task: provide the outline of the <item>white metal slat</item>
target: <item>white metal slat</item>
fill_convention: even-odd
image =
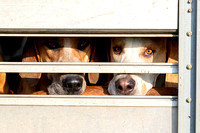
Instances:
[[[1,62],[0,65],[0,72],[6,72],[15,73],[19,72],[48,73],[178,73],[178,64],[176,63],[71,63],[45,62],[39,62],[35,63],[27,62]]]
[[[1,0],[0,17],[1,19],[0,24],[0,28],[47,28],[51,29],[54,28],[61,28],[84,29],[88,28],[105,29],[177,29],[178,21],[178,0],[161,0],[157,1],[151,0],[125,0],[127,1],[119,0],[103,0],[99,1],[89,0],[66,0],[57,2],[56,0],[14,0],[10,1],[6,0]]]
[[[89,96],[77,95],[79,96],[73,95],[44,95],[40,96],[36,95],[14,95],[16,96],[8,95],[2,95],[0,98],[0,106],[13,106],[17,105],[24,106],[31,106],[29,105],[36,106],[90,106],[97,107],[101,106],[114,107],[177,107],[177,96],[164,96],[166,97],[160,96]]]

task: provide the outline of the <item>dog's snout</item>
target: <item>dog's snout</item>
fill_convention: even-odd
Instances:
[[[129,78],[121,78],[123,79],[119,79],[115,82],[115,86],[118,92],[119,93],[123,95],[129,95],[134,89],[135,85],[135,81],[133,79]]]
[[[83,82],[83,79],[81,77],[77,76],[69,76],[67,77],[64,79],[63,79],[62,83],[63,81],[64,90],[68,91],[69,92],[73,92],[71,93],[81,90]]]

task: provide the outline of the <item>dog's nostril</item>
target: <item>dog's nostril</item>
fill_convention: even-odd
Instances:
[[[79,83],[77,83],[77,87],[81,87],[81,84]]]
[[[132,89],[134,87],[131,85],[127,85],[127,89]]]
[[[71,88],[72,88],[72,84],[70,83],[65,83],[66,86],[64,87]]]
[[[120,84],[117,88],[120,90],[123,90],[122,86]]]

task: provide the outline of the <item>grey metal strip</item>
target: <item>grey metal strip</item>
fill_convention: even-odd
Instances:
[[[196,9],[197,7],[197,12],[196,16],[197,20],[196,24],[197,22],[196,35],[197,33],[196,38],[196,111],[195,115],[196,113],[195,119],[196,117],[196,126],[195,124],[196,129],[196,133],[200,133],[200,51],[199,53],[200,49],[200,1],[197,0]]]
[[[164,30],[158,29],[40,29],[34,28],[36,29],[30,28],[31,29],[13,28],[0,28],[0,36],[20,36],[39,37],[82,37],[177,37],[177,30],[175,29],[162,29]]]
[[[80,95],[74,96],[69,96],[71,95],[66,96],[58,95],[60,96],[45,95],[41,96],[25,95],[1,95],[0,98],[0,106],[80,106],[89,106],[96,107],[100,106],[121,107],[149,107],[167,107],[165,106],[172,107],[177,107],[177,97],[175,96],[124,96],[84,96]]]
[[[8,72],[12,73],[21,72],[28,72],[41,73],[39,72],[46,73],[178,73],[178,64],[176,63],[66,63],[50,62],[39,62],[35,63],[27,62],[1,62],[0,65],[0,72]]]
[[[177,29],[97,29],[93,28],[89,29],[70,29],[62,28],[58,29],[50,28],[47,29],[43,28],[0,28],[0,34],[173,34],[171,33],[177,34]]]
[[[178,35],[176,34],[134,34],[136,33],[132,34],[59,34],[61,33],[57,34],[12,34],[14,33],[10,34],[4,34],[0,33],[0,36],[7,37],[11,36],[14,37],[178,37]]]
[[[178,133],[195,133],[195,97],[196,77],[196,46],[196,1],[194,0],[190,1],[186,0],[179,0],[179,84],[178,111]]]

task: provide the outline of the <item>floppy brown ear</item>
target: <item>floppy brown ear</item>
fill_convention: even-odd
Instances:
[[[9,88],[7,80],[6,73],[2,72],[1,74],[0,72],[0,94],[8,94],[9,92]],[[0,53],[0,61],[3,61],[3,59]]]
[[[29,94],[35,91],[40,78],[41,78],[41,73],[19,73],[20,77],[21,77],[20,86],[18,92],[18,93]],[[22,62],[37,62],[39,61],[38,56],[39,58],[39,53],[35,51],[37,50],[35,49],[37,49],[35,44],[33,43],[36,43],[34,38],[29,38],[23,52],[22,58]]]
[[[99,53],[99,51],[96,51],[97,49],[96,41],[94,39],[93,41],[92,50],[91,51],[91,55],[90,62],[99,62],[99,57],[98,59]],[[96,84],[98,82],[99,78],[99,73],[88,73],[88,79],[91,85],[92,84]]]
[[[177,38],[168,38],[167,51],[168,55],[167,53],[168,60],[167,58],[167,63],[178,63],[178,42]],[[167,87],[178,87],[178,74],[166,74],[166,78],[165,85]]]
[[[29,38],[25,47],[23,51],[22,60],[22,62],[39,62],[38,56],[39,58],[39,53],[36,52],[37,46],[33,44],[36,43],[34,38]],[[39,78],[41,77],[41,73],[20,73],[20,77],[23,78]]]
[[[99,73],[88,73],[88,77],[90,84],[96,84],[98,81],[99,77]]]

